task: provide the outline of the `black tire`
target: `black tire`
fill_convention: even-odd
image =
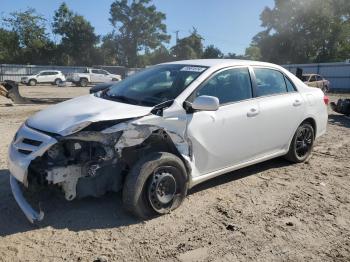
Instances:
[[[88,80],[86,78],[82,78],[82,80],[81,78],[79,83],[81,87],[86,87],[88,84]]]
[[[324,85],[323,86],[321,89],[324,93],[325,94],[326,94],[330,91],[329,90],[328,86]]]
[[[314,142],[315,137],[315,133],[314,129],[310,123],[306,122],[303,122],[298,128],[295,133],[290,145],[289,151],[285,157],[288,160],[294,163],[300,163],[304,162],[308,159],[311,154]]]
[[[116,78],[113,78],[112,81],[120,81]]]
[[[143,219],[148,219],[160,215],[165,214],[179,207],[187,195],[188,184],[187,173],[186,169],[182,161],[176,156],[172,154],[163,152],[157,152],[140,159],[131,169],[126,178],[123,189],[123,203],[125,208],[130,212],[136,216]]]
[[[62,84],[62,80],[60,78],[56,78],[58,79],[55,79],[54,84],[54,85],[58,86],[61,82]]]
[[[38,82],[34,79],[30,79],[28,82],[28,85],[31,86],[35,86],[37,83]]]

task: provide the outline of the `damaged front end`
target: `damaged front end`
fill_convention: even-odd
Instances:
[[[186,160],[190,158],[190,150],[187,142],[182,135],[174,131],[179,127],[165,126],[166,121],[162,116],[150,115],[133,119],[129,119],[91,123],[75,133],[65,136],[38,130],[25,124],[21,126],[10,146],[9,153],[9,167],[11,175],[11,181],[12,191],[17,202],[28,219],[32,222],[41,221],[44,215],[42,211],[37,212],[26,202],[22,194],[18,181],[24,184],[28,191],[39,192],[42,188],[46,189],[57,188],[62,191],[66,200],[70,201],[76,198],[81,198],[89,196],[98,197],[103,195],[107,192],[117,192],[121,190],[125,176],[138,159],[154,151],[174,153],[183,159],[188,169],[192,169]],[[186,121],[184,120],[181,126],[184,127]]]
[[[113,146],[119,139],[121,132],[117,132],[112,134],[103,134],[99,132],[87,131],[83,131],[76,134],[64,137],[57,137],[58,142],[49,148],[42,156],[38,157],[32,161],[29,167],[28,178],[28,183],[33,186],[36,185],[40,186],[55,185],[61,187],[65,195],[66,200],[72,200],[78,197],[80,198],[88,196],[100,196],[106,193],[106,191],[119,191],[121,187],[120,177],[117,173],[122,171],[122,167],[117,158],[115,150]]]
[[[17,132],[9,149],[9,168],[11,175],[10,179],[12,191],[18,204],[24,212],[27,218],[32,222],[43,220],[43,211],[36,212],[25,200],[22,194],[19,182],[21,182],[29,191],[36,192],[42,188],[57,187],[63,191],[66,199],[71,200],[88,196],[102,196],[108,191],[119,191],[122,186],[120,173],[123,171],[123,166],[116,156],[116,151],[114,147],[123,132],[116,132],[108,134],[104,134],[99,131],[81,131],[71,135],[65,136],[49,133],[32,128],[24,124]]]

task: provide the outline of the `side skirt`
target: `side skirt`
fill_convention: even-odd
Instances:
[[[221,175],[227,173],[243,168],[249,166],[269,160],[275,158],[282,156],[286,154],[286,150],[282,150],[277,152],[276,152],[262,157],[250,160],[249,161],[240,163],[233,166],[228,167],[203,175],[197,177],[193,177],[190,179],[190,183],[189,187],[191,188],[203,182]]]

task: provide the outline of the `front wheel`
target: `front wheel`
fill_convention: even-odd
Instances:
[[[28,83],[29,86],[34,86],[38,83],[37,82],[35,79],[31,79]]]
[[[298,128],[293,138],[290,146],[289,151],[285,157],[288,160],[295,163],[300,163],[306,161],[310,155],[312,151],[315,136],[314,131],[315,133],[313,126],[308,123],[302,123]]]
[[[182,161],[176,156],[170,153],[158,152],[149,155],[139,160],[133,167],[127,177],[123,189],[123,202],[126,209],[138,217],[144,219],[148,219],[158,215],[166,214],[179,207],[186,196],[188,187],[187,178],[187,171]]]

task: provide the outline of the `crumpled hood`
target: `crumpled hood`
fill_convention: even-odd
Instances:
[[[95,122],[107,120],[115,120],[139,117],[149,114],[152,109],[151,107],[145,107],[122,103],[108,100],[96,97],[93,95],[86,95],[69,100],[49,107],[35,114],[27,120],[27,124],[31,127],[44,131],[59,134],[66,129],[78,124],[89,121],[91,122]]]

